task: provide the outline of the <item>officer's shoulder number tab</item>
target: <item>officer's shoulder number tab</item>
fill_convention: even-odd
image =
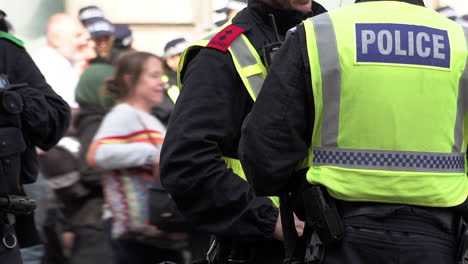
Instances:
[[[231,44],[238,36],[244,32],[245,32],[245,30],[241,28],[231,24],[226,27],[218,33],[212,38],[207,46],[208,47],[214,48],[224,52],[226,52]]]
[[[5,32],[1,31],[0,32],[0,38],[6,39],[10,41],[23,48],[24,48],[24,42],[21,40]]]

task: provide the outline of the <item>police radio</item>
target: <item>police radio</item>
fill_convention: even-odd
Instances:
[[[277,28],[274,16],[271,14],[269,14],[276,38],[276,42],[271,43],[267,44],[262,48],[265,66],[268,70],[273,60],[276,53],[282,45],[283,43],[280,39]]]

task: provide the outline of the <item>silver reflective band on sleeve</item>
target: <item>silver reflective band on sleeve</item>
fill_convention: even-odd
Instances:
[[[253,55],[251,51],[244,39],[240,36],[233,41],[231,45],[231,49],[234,54],[233,54],[238,61],[241,67],[244,69],[248,67],[254,66],[258,64],[254,54]],[[244,75],[248,80],[251,87],[255,95],[254,101],[259,94],[262,87],[264,80],[263,75],[261,69],[257,66],[258,71],[254,71],[252,75]]]
[[[317,45],[322,76],[323,111],[322,128],[321,134],[322,146],[331,147],[336,147],[338,138],[340,106],[341,72],[336,38],[334,28],[330,16],[327,14],[323,14],[310,19],[314,26]]]
[[[248,69],[249,67],[253,67],[258,66],[258,64],[254,54],[253,55],[244,39],[240,35],[231,43],[230,47],[233,54],[232,55],[236,58],[240,65],[244,69]],[[255,68],[259,70],[251,71],[253,73],[242,76],[247,78],[248,81],[255,96],[254,101],[259,94],[264,81],[264,78],[260,66]],[[217,32],[207,36],[202,39],[206,40],[211,40],[217,33]]]
[[[468,110],[468,57],[466,62],[464,71],[461,77],[458,94],[457,111],[456,121],[454,135],[454,145],[451,152],[461,152],[463,143],[463,123],[464,115]],[[466,48],[468,51],[468,28],[463,27],[465,38],[466,44]]]
[[[464,153],[446,153],[424,152],[402,151],[369,150],[365,149],[349,149],[327,148],[315,148],[313,151],[313,166],[331,166],[354,169],[388,170],[393,171],[437,172],[444,173],[463,173],[465,165]]]

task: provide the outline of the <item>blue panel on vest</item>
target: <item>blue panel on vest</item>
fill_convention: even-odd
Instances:
[[[389,24],[385,23],[379,24],[374,24],[356,23],[356,42],[357,62],[369,62],[392,63],[431,66],[450,68],[450,44],[447,31],[424,26],[420,26],[403,24]]]

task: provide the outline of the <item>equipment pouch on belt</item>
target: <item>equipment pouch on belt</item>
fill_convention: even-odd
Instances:
[[[334,199],[329,195],[325,187],[320,185],[314,185],[303,192],[303,197],[305,209],[305,219],[306,229],[311,229],[308,233],[308,237],[304,261],[304,263],[318,264],[323,262],[325,245],[339,240],[343,237],[344,231],[344,227],[341,218],[335,205]]]
[[[344,230],[343,224],[341,218],[335,205],[334,199],[329,195],[325,187],[318,185],[313,185],[312,187],[304,191],[303,195],[305,207],[306,220],[306,224],[314,229],[317,233],[322,243],[326,244],[331,242],[340,240],[343,236]]]

